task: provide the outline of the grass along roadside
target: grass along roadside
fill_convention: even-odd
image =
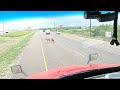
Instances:
[[[90,32],[87,30],[81,30],[83,29],[79,30],[72,30],[74,29],[67,30],[63,30],[65,29],[61,30],[62,33],[75,36],[82,37],[88,39],[100,40],[105,42],[108,43],[111,41],[111,38],[99,36],[93,36],[92,33],[90,37]]]
[[[90,32],[89,28],[85,29],[76,29],[75,27],[73,28],[66,28],[68,29],[64,28],[60,28],[56,29],[58,28],[50,30],[54,32],[56,31],[58,31],[56,30],[63,32],[61,33],[69,34],[73,35],[87,38],[100,40],[110,42],[111,40],[111,36],[110,38],[105,36],[105,32],[106,32],[103,28],[103,32],[102,32],[98,35],[97,36],[97,32],[95,32],[95,29],[91,29],[91,35],[90,37]],[[96,30],[97,31],[98,31],[100,30]],[[118,39],[119,39],[119,38],[118,37]]]
[[[98,37],[99,38],[87,36],[80,35],[69,33],[64,33],[63,31],[63,35],[66,36],[67,35],[68,36],[69,34],[70,37],[79,38],[81,39],[79,40],[83,40],[87,41],[91,40],[99,43],[99,44],[103,44],[102,45],[114,48],[116,48],[120,49],[120,45],[118,46],[114,45],[110,45],[110,42],[112,38],[111,38],[104,40],[106,39],[102,39]]]
[[[4,37],[18,37],[23,36],[27,34],[31,33],[31,29],[30,31],[26,30],[24,31],[16,31],[3,34]]]
[[[30,41],[32,37],[35,33],[37,31],[32,31],[27,34],[21,37],[21,39],[18,43],[14,45],[10,48],[5,51],[4,53],[0,54],[0,77],[3,77],[4,76],[4,72],[6,71],[7,66],[11,64],[17,57],[20,53],[22,51],[23,47],[25,47],[29,41]]]

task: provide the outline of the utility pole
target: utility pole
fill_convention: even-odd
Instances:
[[[3,20],[3,35],[4,33],[4,18]]]
[[[55,18],[54,20],[54,31],[55,29]]]
[[[14,23],[13,25],[13,32],[14,30]]]
[[[55,28],[55,20],[54,22],[54,30]]]
[[[47,30],[49,26],[47,23]]]
[[[90,20],[90,38],[91,36],[91,18]]]

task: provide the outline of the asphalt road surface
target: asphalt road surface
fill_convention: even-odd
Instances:
[[[29,43],[24,49],[20,57],[20,64],[25,73],[29,75],[43,71],[47,71],[61,66],[72,65],[86,65],[89,58],[89,54],[94,53],[98,53],[98,59],[90,62],[91,63],[96,63],[100,64],[105,63],[103,64],[110,63],[120,63],[120,47],[111,47],[110,45],[106,45],[104,42],[100,41],[87,39],[64,34],[56,35],[56,34],[52,32],[50,35],[46,35],[44,32],[40,31],[38,31],[33,37],[31,41]],[[54,44],[52,41],[48,42],[47,41],[46,39],[50,39],[53,38],[54,40]],[[12,77],[13,78],[16,76]],[[25,76],[20,76],[23,77]],[[21,77],[16,77],[19,78]]]

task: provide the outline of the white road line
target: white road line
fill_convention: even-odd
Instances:
[[[63,46],[61,47],[67,50],[78,54],[82,56],[82,57],[86,57],[85,56],[78,52],[74,50],[70,49],[64,45],[58,44],[61,46]]]
[[[82,57],[86,57],[85,56],[78,52],[74,50],[73,52],[74,52],[82,56]]]

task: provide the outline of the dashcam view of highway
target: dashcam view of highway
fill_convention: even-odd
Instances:
[[[0,78],[3,79],[17,79],[21,77],[23,78],[25,77],[24,75],[20,73],[16,75],[11,72],[11,66],[17,65],[21,65],[22,68],[27,75],[30,75],[35,73],[44,71],[46,72],[55,68],[63,66],[76,65],[86,65],[89,59],[89,55],[92,54],[96,53],[98,54],[97,59],[90,62],[88,63],[93,64],[115,64],[120,63],[120,46],[112,45],[110,45],[110,41],[112,40],[113,28],[113,21],[107,22],[98,22],[97,20],[91,19],[85,19],[83,16],[84,13],[81,11],[77,11],[71,12],[73,11],[66,12],[58,11],[57,14],[53,11],[45,12],[40,11],[32,12],[28,11],[24,12],[20,11],[8,12],[4,12],[0,11],[0,13],[4,13],[5,16],[9,13],[10,16],[7,16],[1,19],[0,20],[0,74]],[[119,16],[118,19],[118,41],[120,41],[120,31]],[[16,14],[16,18],[15,18],[11,15],[18,13],[18,15]]]

